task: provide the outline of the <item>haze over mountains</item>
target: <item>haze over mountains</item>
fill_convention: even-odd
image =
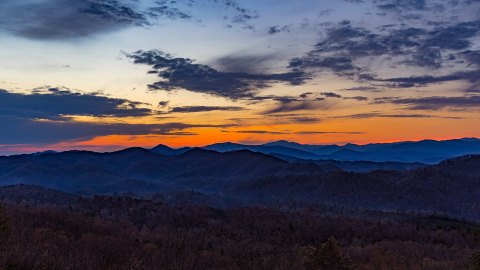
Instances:
[[[110,153],[100,153],[84,151],[51,152],[23,155],[0,157],[0,185],[5,186],[22,184],[38,186],[79,195],[110,194],[130,194],[134,196],[167,196],[171,198],[181,197],[186,201],[222,207],[238,205],[265,204],[269,205],[316,204],[380,211],[419,211],[475,220],[480,220],[480,155],[471,155],[450,159],[435,165],[412,163],[361,161],[344,161],[340,157],[355,158],[344,154],[352,152],[357,156],[374,157],[382,160],[404,155],[406,160],[413,161],[476,153],[480,143],[479,139],[461,139],[446,141],[427,141],[386,144],[331,146],[303,145],[281,141],[259,146],[249,146],[229,143],[212,145],[204,148],[192,148],[172,149],[165,146],[158,146],[152,149],[132,148]],[[336,156],[339,160],[303,159],[307,154],[331,158]]]
[[[409,163],[418,162],[429,164],[433,164],[449,158],[469,154],[476,154],[480,153],[480,139],[472,138],[463,138],[443,141],[429,140],[400,142],[392,143],[377,143],[364,145],[348,144],[342,146],[336,145],[305,145],[293,142],[283,141],[278,141],[269,143],[262,145],[246,145],[230,143],[222,143],[206,146],[205,149],[213,150],[221,152],[240,150],[247,149],[255,152],[259,152],[285,158],[309,159],[314,160],[322,160],[329,159],[343,161],[405,162]]]

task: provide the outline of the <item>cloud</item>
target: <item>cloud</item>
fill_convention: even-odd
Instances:
[[[145,104],[124,99],[111,98],[95,94],[84,94],[73,92],[72,90],[61,88],[48,88],[46,89],[38,89],[32,93],[15,93],[4,90],[0,90],[0,115],[7,116],[13,116],[22,118],[41,119],[57,119],[68,115],[101,117],[110,116],[116,117],[137,116],[144,116],[154,114],[152,110],[141,107]]]
[[[355,75],[360,69],[353,65],[352,57],[346,56],[322,57],[318,57],[311,52],[308,56],[301,58],[295,58],[290,61],[289,66],[291,68],[302,70],[303,69],[309,69],[330,70],[339,75],[343,77],[351,77]]]
[[[276,119],[281,120],[282,123],[296,123],[300,124],[315,123],[321,122],[323,120],[320,118],[316,117],[309,114],[299,114],[291,113],[293,114],[285,113],[278,113],[276,114],[271,114],[266,116],[268,116]]]
[[[394,88],[407,88],[423,86],[434,84],[463,80],[473,83],[477,83],[480,79],[480,68],[479,70],[465,71],[461,71],[453,73],[454,74],[435,76],[429,76],[431,75],[423,76],[397,77],[382,79],[371,78],[371,80],[375,82],[386,83],[383,86]]]
[[[364,132],[350,131],[352,132],[346,131],[306,131],[286,132],[271,131],[259,130],[245,130],[243,131],[234,131],[237,133],[252,134],[256,134],[267,135],[265,134],[272,135],[286,135],[290,134],[307,135],[328,134],[347,134],[352,135],[365,134]]]
[[[480,89],[468,89],[464,92],[471,93],[473,93],[478,94],[476,93],[480,94]]]
[[[437,96],[417,98],[399,98],[388,101],[393,104],[401,105],[405,105],[407,109],[412,110],[458,110],[458,111],[475,109],[480,109],[480,96],[474,95],[476,96],[459,96],[453,97]]]
[[[312,92],[307,92],[300,94],[299,97],[305,99],[312,95],[314,95],[314,93]]]
[[[322,95],[329,98],[342,98],[342,96],[338,94],[331,92],[321,92],[323,93],[319,93]]]
[[[271,131],[259,130],[244,130],[240,131],[235,131],[235,133],[250,134],[259,134],[263,135],[267,134],[272,135],[279,135],[292,134],[288,132],[285,132]]]
[[[312,49],[303,56],[295,58],[290,61],[289,67],[306,72],[330,72],[339,76],[360,82],[376,84],[376,86],[405,88],[433,83],[439,83],[449,81],[467,81],[471,83],[479,82],[480,66],[480,52],[475,49],[475,40],[480,32],[480,20],[438,23],[434,26],[422,26],[405,24],[393,25],[389,27],[368,29],[364,26],[357,26],[349,21],[343,21],[326,29],[325,33]],[[426,75],[416,75],[394,78],[385,78],[379,75],[379,71],[371,66],[374,61],[381,61],[393,69],[403,69],[411,67],[426,69]],[[415,7],[416,0],[409,1],[378,1],[382,2],[396,2],[395,7],[407,8],[407,6],[417,9],[423,4]]]
[[[277,103],[274,107],[263,112],[265,115],[281,113],[290,112],[309,110],[313,110],[326,109],[332,105],[322,100],[301,100],[285,98],[276,98]]]
[[[148,21],[144,14],[136,10],[131,1],[103,0],[25,0],[21,1],[0,1],[0,21],[1,29],[14,34],[33,39],[59,39],[83,37],[99,33],[112,31],[123,27],[135,25],[139,26],[148,24]]]
[[[269,35],[274,35],[283,32],[290,32],[290,26],[288,25],[279,26],[281,25],[276,25],[268,28],[267,33]]]
[[[217,96],[226,97],[232,99],[250,98],[254,96],[257,90],[267,87],[273,83],[287,83],[291,85],[299,85],[309,78],[306,73],[294,70],[286,73],[266,74],[255,74],[243,72],[225,72],[217,70],[207,65],[197,64],[192,59],[184,58],[177,58],[163,52],[155,50],[149,51],[139,51],[126,55],[132,59],[135,64],[144,64],[152,67],[151,73],[157,74],[162,80],[149,85],[149,88],[153,90],[162,90],[169,91],[179,89],[185,89],[194,92],[206,93]]]
[[[215,60],[212,64],[216,69],[222,72],[235,73],[243,73],[256,74],[263,73],[269,70],[272,65],[277,59],[277,55],[273,54],[269,54],[257,55],[253,54],[249,55],[241,54],[234,54],[221,57]]]
[[[169,106],[170,102],[171,101],[160,101],[158,104],[159,107],[164,108]]]
[[[307,135],[322,134],[345,134],[354,135],[365,134],[364,132],[352,131],[353,132],[333,131],[302,131],[294,133],[297,134]]]
[[[352,97],[344,97],[343,99],[361,101],[366,101],[370,100],[366,97],[362,96],[356,96]]]
[[[172,1],[162,0],[148,1],[126,0],[23,0],[21,1],[0,1],[0,29],[9,33],[27,38],[43,40],[55,40],[81,38],[114,31],[133,26],[151,26],[159,20],[193,20],[198,23],[202,18],[194,18],[191,12],[198,7],[205,5],[205,1],[188,0]],[[229,26],[240,24],[247,28],[254,28],[249,22],[259,17],[256,11],[245,8],[233,0],[211,0],[206,3],[211,10],[221,8],[214,12],[229,21]]]
[[[274,114],[289,115],[284,113],[300,111],[323,110],[329,109],[335,104],[334,100],[342,98],[342,96],[332,92],[324,92],[318,93],[310,92],[306,92],[301,94],[297,97],[287,96],[261,96],[255,97],[252,99],[261,100],[272,100],[276,102],[276,104],[274,107],[262,112],[262,114],[267,115]],[[302,122],[300,121],[305,120],[304,122],[308,122],[310,118],[298,118],[296,122]]]
[[[372,113],[351,114],[353,115],[337,116],[331,118],[338,118],[359,119],[380,118],[437,118],[456,119],[462,119],[462,117],[448,117],[431,115],[421,114],[410,114],[406,113],[398,114],[392,114],[377,112],[370,112]]]
[[[172,2],[170,1],[156,1],[157,6],[152,7],[148,9],[148,14],[153,17],[158,18],[179,19],[187,20],[192,19],[192,15],[180,10],[179,8],[171,6]]]
[[[296,117],[291,117],[287,118],[288,122],[293,123],[303,124],[312,123],[317,123],[322,121],[322,119],[315,117],[303,116],[300,116]]]
[[[341,90],[346,91],[355,91],[372,92],[382,92],[383,90],[373,86],[357,86],[359,87],[354,87],[343,89]]]
[[[222,128],[229,125],[208,125],[177,123],[147,124],[105,123],[100,122],[92,123],[69,121],[64,120],[60,121],[40,121],[33,119],[29,119],[12,116],[1,115],[0,120],[2,124],[2,131],[0,134],[0,144],[31,144],[54,143],[69,141],[76,141],[87,140],[98,136],[115,135],[144,135],[148,134],[159,135],[173,135],[178,136],[187,135],[191,135],[191,132],[184,132],[183,130],[194,128]]]
[[[415,10],[427,10],[427,1],[425,0],[375,0],[373,1],[380,10],[389,11],[395,11],[397,12]]]
[[[145,104],[122,99],[117,99],[94,94],[81,94],[65,88],[38,88],[30,93],[15,93],[0,89],[0,122],[2,126],[2,132],[0,132],[0,144],[20,144],[53,143],[64,141],[74,141],[90,139],[97,136],[114,135],[143,135],[147,134],[162,135],[190,135],[194,133],[184,130],[195,128],[222,128],[229,127],[233,125],[188,124],[179,122],[152,124],[132,124],[124,122],[102,122],[101,119],[95,122],[80,122],[75,120],[74,116],[88,116],[100,118],[109,117],[123,118],[128,117],[142,117],[155,115],[156,112],[146,108],[140,108]]]
[[[168,112],[173,113],[191,113],[202,112],[221,111],[240,111],[245,110],[245,109],[241,107],[231,106],[185,106],[183,107],[177,107],[173,108]]]
[[[224,20],[229,21],[229,24],[226,26],[231,28],[232,24],[241,24],[245,28],[252,29],[255,27],[251,23],[251,21],[259,18],[259,15],[257,11],[243,7],[237,1],[231,0],[210,0],[211,2],[221,4],[229,10],[234,12],[229,16],[224,16]]]

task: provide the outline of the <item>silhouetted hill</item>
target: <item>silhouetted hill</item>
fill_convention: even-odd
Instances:
[[[195,148],[178,155],[168,156],[159,154],[143,148],[131,148],[110,153],[99,153],[84,151],[71,151],[60,153],[40,155],[23,155],[0,158],[0,185],[26,184],[59,190],[71,193],[88,195],[97,194],[130,194],[138,196],[148,196],[154,194],[183,194],[181,201],[188,201],[188,197],[192,195],[192,201],[212,201],[215,205],[250,204],[260,203],[264,204],[289,205],[294,202],[302,205],[317,204],[382,211],[414,211],[480,220],[480,156],[472,155],[444,161],[437,165],[428,166],[420,164],[386,163],[333,161],[329,160],[310,162],[303,160],[299,162],[285,160],[274,156],[247,150],[220,153],[215,151]],[[377,170],[362,173],[346,172],[355,170],[359,171],[362,166],[368,171],[373,168],[378,169],[383,165],[387,169],[402,166],[404,170]],[[349,153],[355,150],[343,151]]]
[[[319,155],[302,150],[281,145],[246,145],[231,143],[218,143],[220,144],[215,144],[204,147],[204,149],[217,151],[220,152],[226,152],[244,150],[249,150],[254,152],[258,152],[266,154],[271,154],[275,153],[298,158],[303,159],[317,159]]]
[[[50,189],[46,189],[41,187],[36,186],[20,185],[16,185],[14,186],[8,186],[0,187],[0,201],[10,204],[24,204],[30,206],[43,206],[47,205],[58,206],[65,206],[77,202],[79,197],[74,195]]]
[[[125,192],[140,194],[177,191],[192,188],[211,191],[218,190],[225,186],[230,186],[238,182],[273,175],[301,174],[317,173],[340,170],[333,165],[293,164],[271,156],[246,150],[234,152],[222,153],[195,148],[179,155],[169,156],[161,155],[142,148],[131,148],[110,153],[99,153],[84,151],[70,151],[61,153],[45,155],[25,155],[0,158],[0,185],[25,184],[34,185],[82,194]]]
[[[161,145],[161,144],[151,149],[152,152],[167,156],[171,156],[181,154],[186,152],[192,149],[193,148],[187,147],[179,148],[177,149],[171,148],[165,145]]]
[[[409,211],[423,213],[440,214],[453,217],[480,220],[480,156],[468,156],[445,161],[437,165],[424,167],[409,171],[376,171],[368,173],[354,173],[340,172],[315,175],[311,176],[293,175],[283,177],[273,176],[254,180],[237,187],[231,191],[232,196],[236,196],[254,201],[262,201],[268,203],[269,201],[314,203],[337,205],[384,211]]]
[[[480,140],[473,138],[463,138],[465,139],[444,140],[446,141],[425,140],[414,142],[380,143],[363,145],[347,144],[342,146],[336,145],[305,145],[293,142],[283,141],[272,142],[262,145],[246,145],[230,143],[214,144],[204,148],[214,150],[221,152],[247,149],[253,151],[280,156],[311,160],[361,161],[384,162],[421,163],[434,164],[446,159],[469,154],[480,154]]]
[[[271,155],[290,162],[295,163],[314,163],[318,165],[328,165],[337,167],[342,170],[352,172],[369,172],[377,170],[395,170],[399,171],[410,170],[420,168],[428,165],[421,163],[417,162],[413,163],[399,162],[390,162],[386,161],[384,162],[362,161],[342,161],[329,159],[313,160],[306,160],[280,154],[272,153]]]

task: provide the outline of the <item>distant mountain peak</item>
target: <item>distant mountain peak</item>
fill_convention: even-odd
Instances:
[[[32,155],[36,156],[45,155],[52,154],[56,154],[59,152],[52,150],[47,150],[45,151],[32,153]]]
[[[158,149],[174,149],[168,146],[163,144],[160,144],[156,146],[150,149],[153,149],[151,150]]]
[[[128,147],[130,148],[126,148],[122,150],[116,151],[114,152],[130,151],[140,151],[145,152],[147,151],[148,153],[148,149],[141,147]]]
[[[301,145],[300,143],[284,140],[277,140],[279,141],[275,141],[264,144],[265,146],[274,145]]]
[[[198,147],[195,147],[188,150],[181,154],[182,156],[196,154],[203,154],[207,153],[208,154],[220,154],[219,152],[212,150],[210,150]]]

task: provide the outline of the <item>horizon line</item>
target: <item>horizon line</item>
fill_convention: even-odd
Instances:
[[[147,147],[137,146],[131,146],[108,150],[106,151],[98,151],[78,148],[76,149],[74,148],[62,150],[59,151],[46,148],[42,151],[28,152],[29,151],[9,154],[1,154],[0,152],[0,157],[11,156],[25,155],[38,154],[49,152],[61,153],[65,152],[76,151],[92,152],[97,153],[112,153],[134,148],[139,148],[149,150],[159,146],[165,146],[171,149],[175,150],[185,148],[190,148],[194,149],[197,148],[201,149],[212,145],[223,144],[234,144],[248,146],[260,146],[278,142],[284,142],[297,144],[301,145],[320,146],[340,146],[353,145],[362,146],[380,144],[410,143],[416,143],[426,141],[431,141],[440,142],[460,140],[480,140],[480,138],[476,137],[455,137],[457,138],[441,139],[431,139],[427,138],[415,140],[402,140],[387,142],[372,142],[363,144],[355,143],[350,142],[342,144],[320,144],[300,143],[295,141],[285,140],[274,140],[267,142],[255,144],[243,143],[239,142],[227,141],[222,141],[210,144],[202,145],[193,145],[176,147],[165,144],[162,143]]]

